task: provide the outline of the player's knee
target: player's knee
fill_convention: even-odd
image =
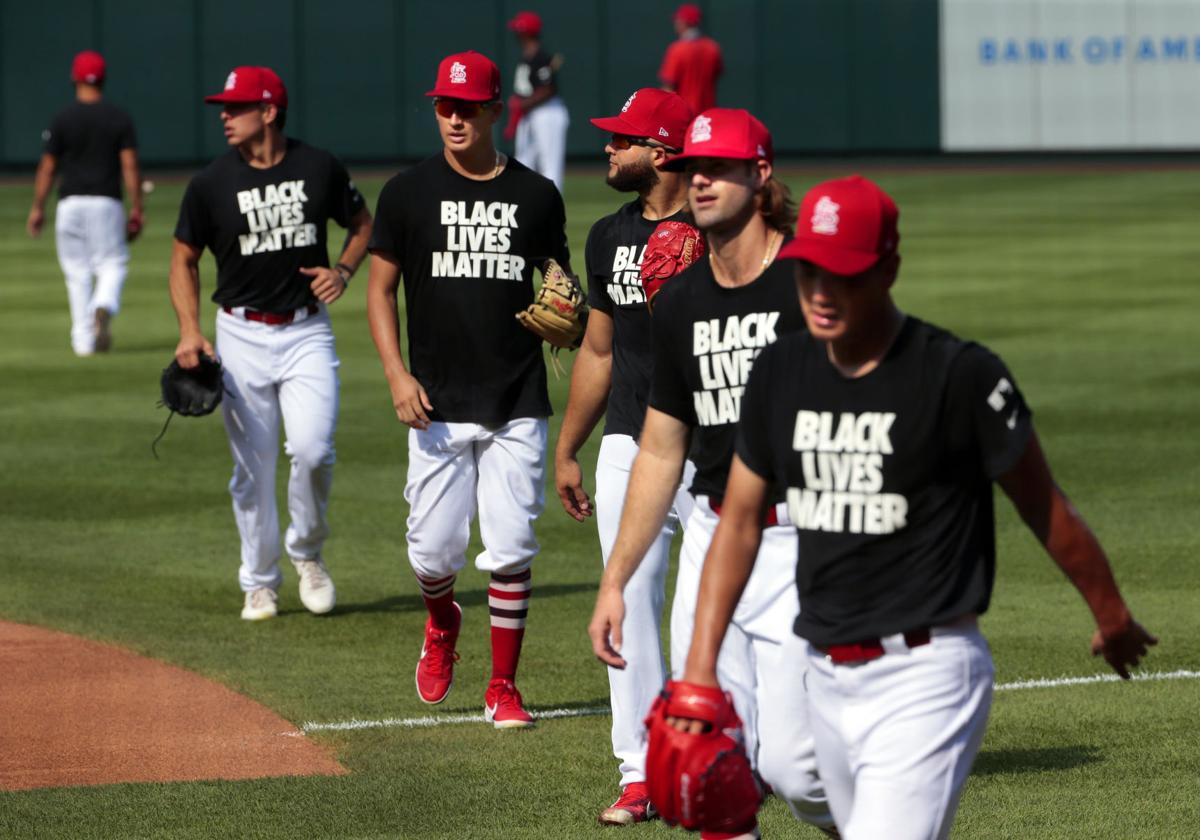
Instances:
[[[333,442],[329,440],[316,439],[314,438],[288,442],[288,450],[294,465],[299,468],[314,471],[324,467],[332,466],[336,459]]]
[[[774,794],[786,803],[797,819],[823,827],[833,825],[823,784],[815,770],[786,761],[783,756],[773,755],[765,742],[760,749],[758,768],[761,777],[771,788]]]

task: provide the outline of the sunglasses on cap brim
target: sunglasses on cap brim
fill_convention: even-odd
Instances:
[[[484,110],[497,104],[498,100],[490,100],[482,102],[471,101],[445,97],[435,97],[433,101],[434,107],[439,116],[450,119],[456,112],[463,119],[472,119],[476,117]]]

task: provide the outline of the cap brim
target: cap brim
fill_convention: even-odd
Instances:
[[[484,102],[499,101],[499,93],[495,96],[480,97],[469,95],[464,95],[461,90],[440,89],[436,88],[425,92],[425,97],[442,97],[456,99],[471,102]]]
[[[759,160],[759,155],[748,155],[743,152],[735,152],[728,150],[716,149],[706,150],[702,153],[682,153],[675,156],[660,166],[659,169],[674,172],[683,171],[687,164],[687,160],[703,158],[718,158],[740,160]]]
[[[260,98],[249,98],[244,95],[226,93],[204,96],[204,102],[210,104],[218,104],[233,103],[246,104],[267,101]]]
[[[610,117],[594,118],[590,120],[591,124],[600,129],[612,133],[641,138],[649,138],[651,135],[626,122],[619,117]]]
[[[810,239],[795,238],[781,248],[777,256],[778,259],[798,259],[807,261],[836,275],[845,276],[852,276],[870,269],[882,256],[873,252],[864,252],[835,247],[828,243]]]

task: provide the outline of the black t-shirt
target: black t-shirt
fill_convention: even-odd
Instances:
[[[430,419],[448,422],[501,423],[520,417],[543,417],[551,415],[541,339],[521,326],[514,315],[533,302],[535,268],[552,256],[566,267],[569,261],[563,200],[552,182],[512,158],[498,177],[485,181],[472,180],[454,171],[441,153],[391,178],[380,194],[370,249],[392,255],[402,270],[405,295],[410,371],[424,387],[433,406]]]
[[[244,306],[267,312],[286,312],[316,302],[310,288],[311,278],[299,272],[301,267],[329,267],[326,238],[327,220],[332,219],[344,228],[365,204],[344,166],[332,154],[289,137],[283,160],[268,169],[253,168],[235,148],[222,155],[193,177],[185,192],[174,238],[200,248],[209,247],[218,264],[217,285],[211,299],[220,306]]]
[[[553,57],[544,50],[540,49],[531,59],[523,59],[516,65],[513,90],[518,96],[527,97],[533,94],[535,90],[557,83]]]
[[[995,557],[992,482],[1016,464],[1030,438],[1032,423],[1030,411],[1006,366],[987,349],[910,316],[879,367],[859,379],[844,378],[830,363],[825,346],[808,335],[790,336],[759,356],[745,395],[737,442],[737,454],[757,475],[786,488],[789,517],[800,533],[797,582],[802,608],[794,632],[818,645],[848,643],[937,624],[987,609],[994,580]]]
[[[44,151],[56,157],[61,178],[59,188],[59,199],[74,195],[105,196],[120,200],[122,196],[120,150],[136,148],[136,136],[132,120],[123,109],[104,101],[91,103],[74,102],[58,113],[44,134]]]
[[[782,335],[805,328],[795,285],[792,261],[775,261],[754,281],[738,288],[726,288],[717,283],[708,260],[704,258],[668,282],[655,298],[653,341],[654,367],[649,406],[679,419],[692,429],[691,454],[697,471],[690,491],[695,495],[707,495],[719,501],[723,496],[733,453],[741,400],[752,364],[761,350]]]
[[[590,230],[585,250],[589,306],[613,318],[612,381],[607,407],[604,435],[619,434],[639,437],[644,420],[653,367],[651,336],[651,320],[640,279],[640,266],[648,239],[662,220],[648,220],[642,214],[641,201],[635,200],[623,206],[616,212],[597,221]],[[686,211],[681,211],[668,219],[679,220],[686,218]]]

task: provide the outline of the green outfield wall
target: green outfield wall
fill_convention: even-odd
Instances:
[[[333,150],[349,162],[423,158],[437,146],[436,129],[423,93],[431,84],[438,59],[450,52],[474,48],[499,62],[508,94],[518,46],[504,24],[518,9],[531,9],[544,17],[546,47],[565,56],[560,85],[572,117],[568,149],[574,160],[598,153],[601,137],[587,118],[615,112],[634,88],[655,84],[662,52],[674,36],[670,20],[676,0],[544,2],[540,0],[456,0],[449,2],[290,0],[0,0],[0,164],[10,169],[33,164],[41,150],[41,133],[56,109],[70,100],[69,63],[79,49],[99,49],[109,61],[108,97],[132,111],[144,161],[153,164],[193,164],[211,157],[224,147],[215,109],[201,104],[202,94],[219,90],[231,66],[266,63],[281,73],[291,93],[288,133]],[[939,145],[938,0],[707,0],[705,29],[722,43],[728,68],[719,89],[719,104],[749,108],[770,126],[780,153],[936,151]]]

